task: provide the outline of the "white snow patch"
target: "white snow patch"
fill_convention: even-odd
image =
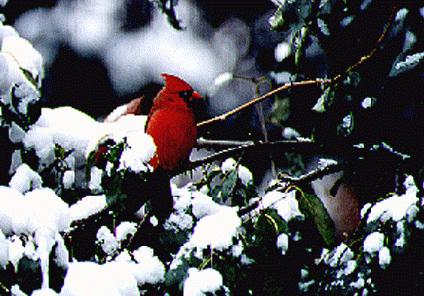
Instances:
[[[70,189],[73,185],[75,182],[75,172],[72,170],[69,170],[65,171],[62,178],[62,182],[65,189]]]
[[[164,281],[165,272],[165,268],[163,264],[156,255],[155,257],[153,250],[149,247],[143,246],[133,252],[134,259],[138,264],[134,264],[132,271],[139,285],[142,285],[146,283],[152,284],[156,284]]]
[[[19,231],[19,227],[15,227],[15,233],[25,232],[30,232],[30,233],[43,228],[49,229],[54,232],[60,232],[65,230],[69,227],[70,221],[69,210],[68,205],[49,188],[43,188],[41,189],[36,189],[25,194],[24,207],[27,206],[28,220],[25,222],[29,223]],[[21,215],[26,212],[21,210],[18,215]]]
[[[232,158],[227,158],[221,165],[221,169],[223,173],[226,173],[235,169],[237,164],[237,162]]]
[[[2,231],[0,230],[0,265],[4,270],[9,260],[9,243]]]
[[[14,175],[9,183],[9,186],[17,190],[22,193],[24,193],[32,189],[40,188],[42,184],[42,179],[40,175],[36,172],[31,169],[27,164],[21,164],[16,170]]]
[[[105,195],[100,195],[96,196],[86,196],[84,197],[76,203],[71,206],[69,210],[70,212],[70,218],[72,222],[75,221],[85,219],[97,213],[103,209],[107,206],[106,197]]]
[[[59,295],[62,296],[84,296],[91,295],[114,296],[136,296],[140,295],[137,285],[137,281],[132,274],[130,269],[127,264],[113,262],[101,265],[91,262],[73,262],[75,263],[70,263],[63,286]]]
[[[30,72],[33,77],[43,76],[42,63],[42,57],[38,51],[25,39],[18,36],[12,36],[4,37],[2,44],[2,52],[10,54],[13,57],[20,67]]]
[[[239,179],[243,182],[241,183],[246,186],[252,183],[253,179],[253,176],[250,170],[246,167],[242,165],[239,165],[238,170],[238,175]]]
[[[364,252],[370,253],[374,253],[378,252],[383,248],[384,244],[384,234],[379,232],[373,232],[366,237],[363,244]]]
[[[181,212],[177,212],[179,213],[172,213],[166,221],[165,225],[165,229],[169,230],[173,229],[174,224],[178,229],[183,230],[187,230],[192,228],[193,226],[193,219],[191,215]]]
[[[383,268],[390,264],[391,260],[390,250],[386,247],[382,247],[380,250],[378,255],[379,259],[379,265]]]
[[[379,219],[382,222],[388,221],[390,219],[397,222],[406,217],[409,209],[414,206],[415,206],[419,199],[417,196],[417,188],[414,186],[408,188],[405,194],[398,196],[399,195],[394,195],[379,202],[374,205],[371,210],[369,214],[367,219],[367,223],[372,223]]]
[[[352,274],[350,273],[353,273],[357,266],[357,261],[355,260],[351,260],[347,261],[345,269],[344,268],[343,272],[345,276]]]
[[[291,51],[290,44],[284,41],[284,42],[279,43],[276,47],[274,51],[275,60],[278,62],[281,62],[291,54]]]
[[[10,127],[9,130],[9,138],[12,143],[17,143],[21,142],[25,135],[25,131],[18,125],[14,122],[12,122]]]
[[[350,283],[350,286],[354,288],[359,289],[363,288],[365,285],[365,280],[361,277],[360,276],[357,280],[357,281]]]
[[[212,293],[216,291],[222,287],[223,283],[223,279],[221,274],[217,271],[215,269],[209,268],[203,270],[199,270],[195,268],[190,268],[188,272],[189,276],[184,283],[184,291],[183,296],[202,296],[207,294],[205,293]]]
[[[137,230],[137,224],[134,222],[123,221],[116,227],[115,232],[115,236],[117,240],[121,242],[122,241],[126,240],[128,236],[130,236],[134,235]]]
[[[275,190],[267,193],[262,199],[262,204],[263,208],[267,208],[271,207],[276,209],[279,215],[287,222],[297,217],[303,217],[303,214],[300,212],[298,202],[295,197],[296,192],[293,190],[287,193],[283,193],[279,191]]]
[[[21,258],[23,257],[25,250],[25,249],[22,242],[18,236],[15,235],[8,239],[8,247],[9,253],[8,255],[10,263],[14,266],[15,270],[16,271],[18,267],[18,263]]]
[[[54,148],[56,143],[66,150],[74,150],[77,158],[85,162],[85,151],[88,143],[100,133],[101,125],[88,115],[71,107],[60,107],[55,109],[43,108],[41,111],[41,115],[35,124],[33,124],[23,140],[23,142],[26,148],[34,148],[37,155],[41,159],[43,164],[48,165],[54,160]]]
[[[146,134],[143,130],[136,132],[131,132],[126,135],[126,139],[128,145],[123,151],[120,158],[120,165],[118,170],[129,169],[136,173],[149,171],[151,168],[148,163],[155,153],[156,149],[153,139],[150,135]]]
[[[192,212],[195,217],[199,219],[204,217],[210,215],[214,214],[220,211],[224,206],[221,205],[212,200],[212,197],[209,196],[200,192],[196,191],[197,192],[193,192],[192,208]]]
[[[102,182],[103,171],[97,167],[96,168],[95,166],[91,168],[90,173],[90,180],[88,186],[91,191],[96,192],[100,192],[102,191],[101,180]]]
[[[26,293],[22,292],[19,286],[15,284],[11,288],[11,292],[12,296],[29,296]]]
[[[27,193],[23,196],[20,192],[15,189],[8,187],[0,186],[0,228],[5,234],[12,233],[32,233],[41,228],[48,228],[55,232],[64,231],[69,225],[70,221],[69,216],[68,205],[64,202],[50,189],[46,188],[36,189]]]
[[[16,60],[9,54],[2,51],[0,53],[0,67],[2,70],[0,73],[0,94],[3,94],[2,99],[3,103],[8,104],[10,103],[10,95],[11,87],[16,84],[25,83],[30,84],[22,72]],[[9,36],[5,38],[10,38]]]
[[[31,295],[32,296],[57,296],[58,294],[53,290],[49,288],[41,288],[43,289],[38,289],[33,291]]]
[[[101,226],[98,231],[96,235],[97,241],[100,245],[102,249],[107,255],[111,255],[117,251],[120,245],[116,238],[109,229],[105,226]]]
[[[281,249],[282,256],[283,254],[284,256],[286,252],[287,252],[289,244],[288,235],[284,233],[283,233],[279,235],[277,239],[277,247]]]
[[[204,249],[209,246],[214,249],[222,250],[232,245],[232,239],[237,233],[238,228],[241,224],[241,220],[237,213],[237,209],[227,207],[223,207],[220,211],[214,214],[204,217],[197,222],[192,236],[190,242],[199,248]]]

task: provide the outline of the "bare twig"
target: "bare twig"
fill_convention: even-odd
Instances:
[[[300,151],[309,152],[322,149],[317,144],[309,140],[285,140],[287,141],[263,142],[251,143],[247,142],[246,144],[231,148],[225,149],[221,151],[206,157],[198,160],[192,161],[185,167],[178,171],[174,172],[175,175],[188,170],[201,166],[206,163],[210,163],[214,161],[219,160],[237,155],[243,153],[253,151],[268,151],[277,150],[281,152],[285,152]]]
[[[286,175],[280,175],[279,178],[282,182],[285,182],[284,186],[278,190],[287,190],[291,187],[298,187],[303,186],[313,181],[321,178],[327,175],[343,170],[344,166],[343,164],[331,164],[322,168],[318,168],[299,177],[293,177]],[[257,208],[261,205],[261,200],[258,200],[253,203],[240,209],[237,213],[241,216],[245,215],[249,213]]]
[[[383,31],[379,37],[375,45],[369,53],[363,56],[354,64],[347,68],[344,72],[337,75],[331,80],[334,82],[336,82],[341,79],[347,74],[351,72],[362,65],[364,63],[371,58],[376,54],[387,35],[392,25],[396,15],[397,11],[397,6],[393,3],[392,11],[384,27]]]
[[[306,80],[304,81],[287,83],[277,88],[272,90],[261,96],[255,98],[242,105],[235,108],[225,113],[210,119],[201,122],[196,125],[199,127],[204,126],[213,123],[226,120],[229,117],[243,110],[264,100],[278,93],[295,87],[314,86],[321,86],[319,85],[330,83],[330,80],[317,79],[315,80]]]
[[[310,140],[302,140],[292,141],[286,140],[288,141],[262,142],[246,142],[246,144],[222,150],[218,152],[203,158],[189,162],[186,166],[180,168],[172,173],[174,176],[184,172],[214,161],[219,160],[237,155],[241,153],[256,151],[262,151],[267,152],[272,151],[287,152],[291,152],[296,151],[300,153],[308,153],[321,151],[323,148]]]
[[[299,186],[304,185],[313,181],[321,178],[325,176],[333,173],[338,172],[344,169],[344,164],[340,164],[336,163],[338,164],[331,164],[326,166],[322,168],[318,168],[299,177],[292,177],[288,175],[280,175],[279,178],[280,179],[292,185]]]
[[[236,147],[246,145],[250,145],[254,144],[254,141],[246,141],[226,140],[212,140],[203,138],[199,138],[197,141],[197,147],[200,148],[225,148]]]

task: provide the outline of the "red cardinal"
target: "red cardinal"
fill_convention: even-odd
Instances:
[[[165,80],[165,85],[155,98],[147,120],[146,129],[146,133],[152,136],[157,147],[156,156],[151,162],[154,168],[158,167],[170,173],[188,160],[191,150],[195,146],[197,137],[197,130],[195,118],[193,111],[191,107],[194,100],[202,99],[201,95],[193,90],[191,86],[183,80],[175,76],[167,74],[162,74]]]
[[[202,99],[201,95],[193,90],[191,86],[183,80],[175,76],[167,74],[162,74],[165,80],[165,85],[154,99],[152,107],[149,113],[146,125],[146,133],[152,136],[156,147],[156,156],[150,161],[155,170],[151,177],[150,184],[151,203],[153,212],[162,223],[169,215],[173,207],[173,199],[169,187],[170,174],[188,160],[191,150],[195,146],[197,137],[197,128],[194,114],[192,108],[193,101]]]
[[[173,200],[170,190],[169,181],[173,173],[183,164],[188,161],[191,150],[195,146],[197,137],[197,130],[195,118],[192,108],[194,101],[202,99],[201,95],[193,90],[189,84],[176,76],[162,73],[166,84],[155,97],[147,119],[145,130],[147,134],[151,135],[157,148],[155,157],[150,162],[155,170],[149,177],[148,186],[140,181],[137,175],[127,174],[121,189],[130,197],[127,201],[133,203],[129,207],[137,210],[145,200],[143,198],[149,198],[151,203],[153,212],[160,221],[164,221],[172,210]],[[116,122],[120,117],[131,114],[137,115],[141,114],[141,106],[144,98],[138,98],[123,106],[117,108],[106,118],[106,122]],[[99,147],[95,155],[96,163],[106,162],[104,156],[108,150],[107,144]]]

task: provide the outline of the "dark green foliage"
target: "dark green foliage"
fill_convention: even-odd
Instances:
[[[302,192],[301,197],[299,201],[301,211],[305,214],[308,218],[313,220],[316,226],[317,230],[320,234],[324,242],[328,246],[332,246],[335,242],[335,233],[334,224],[327,212],[320,199],[314,195]]]

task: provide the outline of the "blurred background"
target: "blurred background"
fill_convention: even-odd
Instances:
[[[154,95],[162,83],[160,73],[165,72],[177,75],[186,80],[202,93],[209,95],[208,116],[219,114],[254,96],[254,90],[249,82],[239,81],[217,94],[213,87],[215,79],[222,73],[232,72],[249,77],[257,77],[264,74],[263,66],[275,64],[274,47],[285,38],[281,34],[271,31],[268,21],[276,6],[270,1],[231,1],[227,4],[210,1],[199,1],[179,0],[175,6],[176,17],[180,22],[181,30],[174,29],[154,1],[141,0],[33,0],[29,1],[10,1],[5,8],[7,22],[12,23],[23,37],[29,39],[44,57],[45,71],[42,94],[45,105],[54,106],[71,105],[96,117],[104,116],[116,106],[142,94],[149,96]]]

